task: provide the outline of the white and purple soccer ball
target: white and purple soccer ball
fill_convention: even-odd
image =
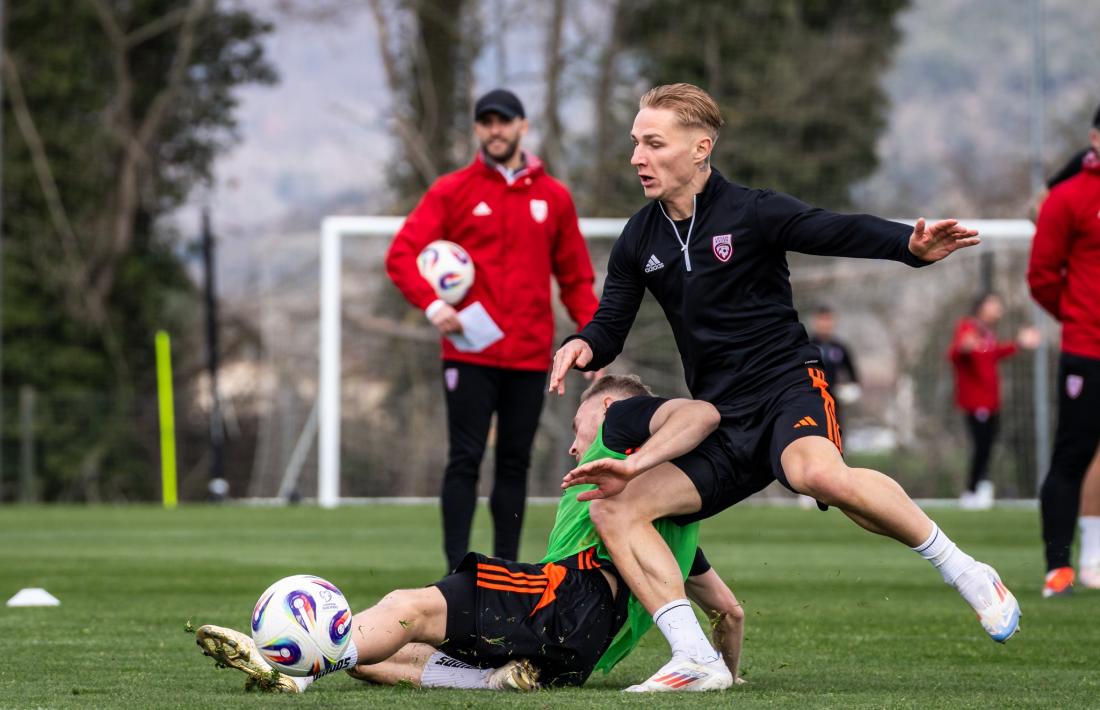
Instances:
[[[295,575],[278,580],[265,590],[255,605],[251,621],[252,637],[261,655],[274,669],[291,676],[301,677],[321,675],[339,669],[338,663],[344,656],[349,643],[352,615],[347,600],[337,587],[322,578],[310,575]]]
[[[472,260],[468,253],[459,245],[449,241],[438,240],[430,243],[421,251],[417,259],[419,273],[433,288],[439,298],[451,305],[456,305],[465,297],[474,282],[475,268]]]

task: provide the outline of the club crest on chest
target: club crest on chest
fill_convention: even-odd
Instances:
[[[530,210],[532,218],[538,223],[541,224],[545,222],[548,216],[548,204],[547,200],[533,199],[530,202]]]
[[[712,249],[714,254],[718,260],[724,263],[729,261],[733,254],[732,234],[717,235],[712,237]]]

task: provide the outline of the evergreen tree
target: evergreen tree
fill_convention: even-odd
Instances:
[[[876,166],[875,143],[885,124],[889,104],[878,82],[900,37],[894,20],[907,0],[883,0],[871,3],[854,0],[640,0],[628,4],[618,19],[622,29],[616,41],[640,80],[641,90],[660,83],[691,82],[704,88],[718,101],[727,124],[716,147],[714,165],[730,179],[754,187],[768,187],[790,193],[813,204],[837,209],[849,206],[849,185],[870,174]],[[618,185],[612,197],[602,187],[600,204],[590,206],[603,214],[629,214],[640,206],[638,184],[623,169],[595,178]],[[619,107],[615,113],[634,119],[636,96],[631,107]],[[620,135],[627,135],[629,123],[623,124]]]

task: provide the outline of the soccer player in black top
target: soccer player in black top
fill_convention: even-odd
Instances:
[[[891,478],[872,470],[850,468],[843,461],[835,408],[816,348],[812,347],[794,309],[785,252],[890,259],[916,267],[945,258],[955,250],[980,243],[976,232],[949,220],[911,227],[866,215],[841,215],[815,209],[785,194],[733,185],[709,165],[722,120],[717,105],[705,91],[686,83],[657,87],[642,97],[631,135],[635,147],[632,160],[649,203],[633,216],[612,249],[602,298],[594,319],[556,352],[549,390],[564,393],[564,376],[571,367],[588,370],[604,367],[619,355],[646,289],[655,296],[672,328],[692,396],[713,403],[722,415],[719,450],[712,452],[712,469],[681,470],[674,461],[643,471],[641,452],[623,461],[595,461],[568,473],[562,486],[593,482],[600,488],[581,495],[597,499],[589,512],[625,581],[655,616],[673,605],[686,609],[675,562],[649,522],[662,517],[706,518],[729,506],[732,493],[743,494],[746,485],[763,488],[773,477],[791,489],[838,508],[864,528],[899,540],[929,560],[972,606],[992,639],[1003,642],[1018,628],[1019,606],[992,568],[962,552]],[[681,662],[714,663],[717,654],[692,658],[672,633],[673,659],[658,673],[667,673]],[[686,612],[678,624],[685,628],[698,623]]]

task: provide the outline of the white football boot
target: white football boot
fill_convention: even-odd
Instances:
[[[527,659],[512,660],[493,671],[486,680],[489,689],[496,690],[526,692],[534,691],[539,689],[538,679],[540,672]]]
[[[290,693],[295,694],[301,692],[292,679],[274,669],[263,660],[250,636],[225,627],[210,625],[203,625],[196,632],[196,642],[206,656],[213,657],[219,667],[230,667],[247,674],[246,689],[258,689],[265,692]]]
[[[733,678],[727,667],[719,660],[711,664],[702,664],[685,657],[675,657],[643,683],[627,687],[624,692],[701,692],[727,689],[734,683]]]
[[[1004,643],[1019,629],[1020,607],[1014,596],[1003,583],[995,570],[987,564],[978,563],[962,574],[954,586],[971,605],[984,629],[995,642]]]

